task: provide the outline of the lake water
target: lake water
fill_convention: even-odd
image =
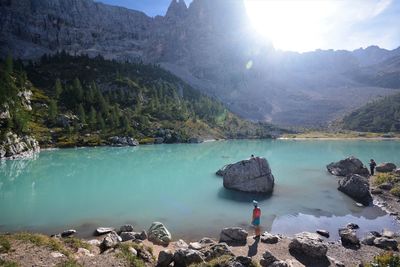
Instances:
[[[328,174],[325,166],[329,163],[353,155],[359,158],[366,164],[371,157],[378,162],[390,161],[399,164],[400,141],[337,141],[253,140],[212,142],[200,144],[153,145],[128,148],[113,148],[109,147],[54,150],[41,152],[35,159],[26,160],[4,161],[0,162],[0,232],[25,230],[53,233],[69,228],[75,228],[84,236],[88,235],[98,226],[119,226],[125,223],[133,223],[137,230],[147,229],[153,221],[162,221],[176,238],[194,239],[205,236],[217,236],[223,227],[238,226],[249,228],[253,199],[258,199],[262,212],[262,229],[278,233],[293,234],[304,230],[313,231],[319,228],[330,230],[333,239],[337,238],[337,229],[350,221],[360,225],[360,236],[367,231],[387,228],[398,231],[398,224],[377,206],[362,208],[356,206],[354,201],[337,190],[337,178]],[[248,157],[252,154],[268,158],[276,183],[273,195],[266,198],[262,196],[229,191],[223,188],[222,179],[213,173],[222,166]]]

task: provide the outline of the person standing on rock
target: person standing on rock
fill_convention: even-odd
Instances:
[[[371,159],[369,164],[370,168],[370,173],[372,177],[374,174],[375,169],[376,165],[376,161],[375,163],[374,159]]]
[[[255,237],[256,239],[260,238],[260,224],[261,210],[258,206],[258,202],[254,200],[253,201],[254,208],[253,211],[252,220],[252,224],[255,228]]]

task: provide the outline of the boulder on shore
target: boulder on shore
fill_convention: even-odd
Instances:
[[[327,252],[328,248],[326,244],[324,244],[322,240],[318,234],[306,232],[303,232],[299,234],[296,234],[294,239],[293,239],[289,245],[289,249],[297,253],[299,253],[308,257],[313,258],[321,258],[326,257]]]
[[[173,257],[174,265],[175,266],[180,266],[184,267],[189,266],[193,264],[200,263],[204,262],[204,255],[200,252],[196,250],[188,249],[179,249],[177,250],[176,250]]]
[[[274,176],[272,175],[270,167],[267,160],[264,158],[256,157],[248,160],[244,160],[231,164],[227,165],[222,172],[216,172],[223,175],[223,183],[224,187],[228,189],[232,189],[245,192],[262,193],[272,193],[274,186]]]
[[[327,164],[327,169],[332,175],[339,176],[346,176],[354,174],[358,174],[366,177],[370,175],[368,170],[363,164],[360,160],[354,157],[349,157],[347,158],[338,162],[333,162],[328,165]]]
[[[341,179],[338,183],[339,185],[338,190],[344,193],[352,198],[358,202],[362,203],[364,206],[368,206],[372,201],[373,200],[369,190],[369,185],[368,181],[365,177],[355,174]]]
[[[358,246],[360,245],[360,241],[357,236],[355,230],[348,228],[343,228],[339,229],[339,234],[343,246]]]
[[[156,244],[163,245],[167,245],[171,242],[172,238],[172,237],[170,233],[164,225],[160,222],[153,222],[148,231],[148,240]]]
[[[243,229],[239,227],[231,227],[229,228],[225,228],[221,231],[220,236],[220,242],[232,243],[236,244],[243,244],[247,243],[247,240],[248,232]]]
[[[376,167],[376,171],[379,172],[385,173],[394,171],[395,169],[396,171],[397,166],[393,163],[382,163],[377,166]]]

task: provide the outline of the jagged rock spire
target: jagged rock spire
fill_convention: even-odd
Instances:
[[[188,9],[184,0],[172,0],[170,5],[168,9],[165,17],[170,18],[175,17],[181,17],[186,16],[187,11]]]

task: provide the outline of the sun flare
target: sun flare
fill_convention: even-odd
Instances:
[[[335,9],[331,1],[303,0],[245,0],[245,5],[249,16],[256,30],[262,35],[270,40],[277,49],[293,51],[300,51],[300,52],[313,50],[321,46],[323,42],[322,37],[329,30],[328,21]]]

